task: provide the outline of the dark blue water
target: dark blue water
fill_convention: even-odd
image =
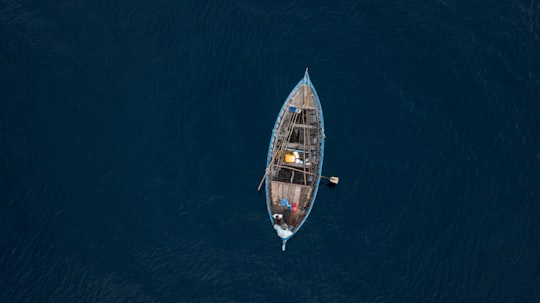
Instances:
[[[335,3],[276,1],[0,1],[0,302],[540,302],[540,3],[533,1],[339,1]],[[342,182],[333,189],[322,185],[311,217],[283,252],[266,214],[264,195],[255,191],[263,173],[272,126],[284,99],[307,68],[322,100],[326,125],[325,175],[338,175]]]

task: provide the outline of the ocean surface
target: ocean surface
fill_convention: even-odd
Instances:
[[[528,302],[540,302],[540,2],[510,0],[370,1],[82,1],[78,0],[36,1],[0,1],[0,302]],[[290,90],[301,79],[307,66],[323,106],[327,138],[323,174],[340,177],[340,184],[332,189],[323,181],[312,214],[284,251],[267,215],[264,194],[256,191],[265,168],[268,144],[276,116]]]

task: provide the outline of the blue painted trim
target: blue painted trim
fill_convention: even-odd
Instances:
[[[269,167],[271,159],[272,146],[275,138],[275,134],[280,121],[286,111],[288,102],[296,90],[305,83],[309,85],[313,92],[318,105],[320,118],[321,118],[322,135],[321,148],[321,155],[320,164],[318,172],[319,177],[322,173],[323,161],[324,157],[325,135],[324,121],[321,103],[315,88],[309,77],[309,75],[306,71],[305,77],[301,79],[291,91],[284,102],[275,122],[270,141],[267,157],[266,167]],[[320,176],[316,183],[311,202],[311,206],[308,211],[305,218],[291,236],[285,239],[281,238],[282,240],[286,241],[293,237],[307,220],[314,206],[320,183]],[[273,219],[269,204],[270,199],[268,188],[268,175],[265,176],[265,189],[267,209],[271,223],[273,224]]]

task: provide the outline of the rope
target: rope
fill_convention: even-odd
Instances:
[[[275,165],[281,168],[286,168],[292,170],[292,171],[303,172],[302,170],[297,168],[285,165]],[[321,178],[326,179],[330,179],[331,177],[321,175],[315,174],[317,173],[312,173],[308,172],[308,174]]]

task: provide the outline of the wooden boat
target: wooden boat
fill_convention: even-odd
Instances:
[[[264,181],[268,213],[275,230],[282,241],[282,248],[284,252],[288,240],[298,232],[309,216],[314,204],[321,178],[328,178],[321,175],[323,163],[325,136],[323,114],[320,101],[306,69],[304,76],[293,89],[285,101],[279,113],[272,132],[267,159],[265,174],[259,185],[259,191]],[[331,176],[330,181],[337,184],[339,178]]]

